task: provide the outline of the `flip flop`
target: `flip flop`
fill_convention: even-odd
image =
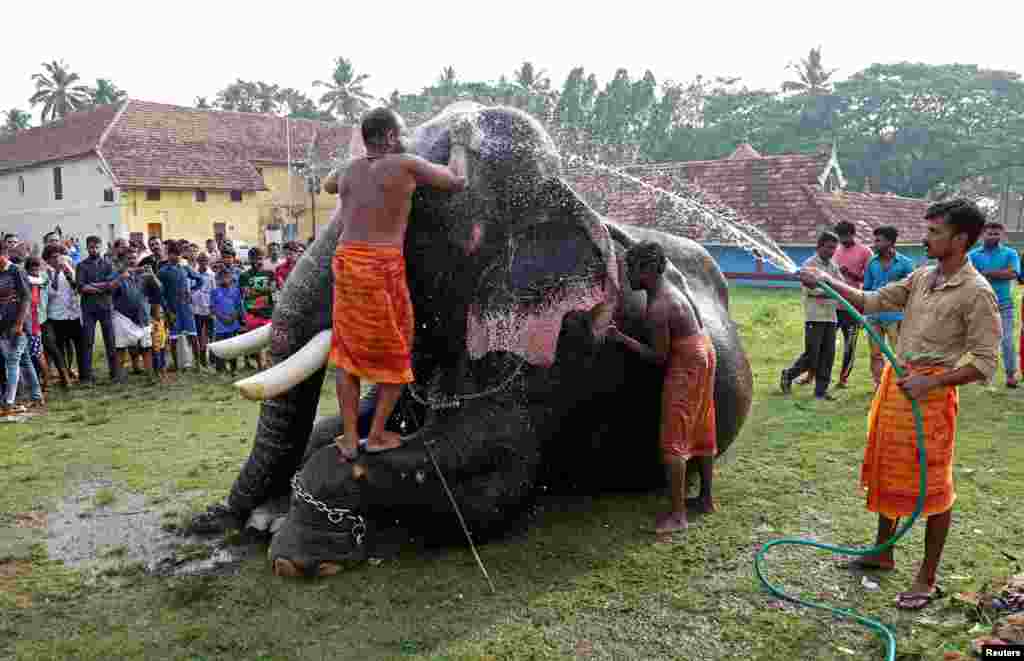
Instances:
[[[896,607],[902,610],[922,610],[936,600],[942,598],[946,595],[940,586],[935,586],[930,592],[904,592],[899,594],[896,599]]]

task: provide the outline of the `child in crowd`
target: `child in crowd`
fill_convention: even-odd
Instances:
[[[168,331],[163,308],[162,285],[159,279],[155,277],[154,268],[148,264],[143,267],[147,276],[151,276],[144,281],[143,290],[150,311],[151,346],[153,377],[155,383],[164,383],[166,379],[166,351],[168,339]]]
[[[204,368],[208,367],[207,354],[207,348],[213,332],[210,305],[210,296],[215,287],[215,277],[213,271],[209,267],[209,256],[205,253],[199,253],[196,258],[197,272],[202,278],[202,283],[199,288],[192,290],[192,306],[195,319],[199,347],[198,360],[200,365]]]
[[[25,263],[31,291],[30,315],[31,319],[31,333],[28,338],[28,351],[43,392],[47,392],[49,384],[49,368],[43,347],[42,328],[47,319],[48,297],[48,289],[49,279],[42,267],[42,260],[37,257],[29,257]]]
[[[233,274],[227,269],[222,269],[217,276],[217,286],[210,294],[210,309],[213,319],[214,341],[220,341],[235,336],[241,329],[241,321],[244,315],[241,292],[239,288],[234,282]],[[225,368],[225,361],[214,354],[214,362],[217,372],[222,373]],[[237,359],[228,360],[230,368],[230,373],[233,377],[237,370]]]
[[[301,245],[297,242],[291,241],[285,244],[284,251],[285,258],[283,263],[275,269],[275,278],[279,289],[283,288],[288,276],[294,267],[301,253]]]
[[[244,320],[244,327],[246,331],[254,330],[270,323],[273,315],[274,297],[277,287],[275,272],[264,270],[264,258],[262,250],[258,248],[251,248],[248,255],[250,268],[240,276],[239,283],[246,312]],[[258,370],[263,370],[264,363],[263,356],[263,349],[255,355]],[[246,361],[246,368],[251,367],[248,355]]]

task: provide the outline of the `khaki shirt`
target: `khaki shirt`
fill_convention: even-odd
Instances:
[[[837,323],[836,311],[839,304],[820,289],[816,287],[812,289],[802,286],[805,310],[805,322],[824,322]],[[803,267],[817,269],[842,282],[844,279],[837,264],[833,261],[823,262],[816,253],[803,263]]]
[[[876,291],[864,293],[864,311],[869,314],[888,311],[904,311],[896,348],[897,357],[909,363],[944,366],[954,369],[963,356],[970,353],[972,365],[988,379],[995,373],[1002,331],[1000,316],[994,292],[985,278],[977,272],[968,259],[964,265],[943,284],[934,289],[930,288],[938,266],[926,266],[918,269],[902,280],[891,283]]]

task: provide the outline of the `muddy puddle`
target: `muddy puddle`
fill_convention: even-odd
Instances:
[[[47,515],[46,542],[49,559],[62,561],[66,566],[111,573],[143,571],[149,574],[163,576],[228,574],[236,572],[245,558],[259,552],[258,546],[253,544],[227,546],[223,538],[186,537],[179,534],[173,527],[181,522],[183,508],[172,503],[148,504],[145,496],[127,491],[107,479],[89,479],[77,484],[72,495],[65,498]],[[185,493],[175,495],[175,501],[183,502],[196,494]]]

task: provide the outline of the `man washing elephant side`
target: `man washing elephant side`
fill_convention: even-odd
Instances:
[[[686,504],[686,489],[687,460],[698,458],[701,479],[700,508],[709,514],[715,510],[711,490],[714,458],[717,451],[714,394],[716,363],[715,349],[695,305],[688,295],[668,281],[664,274],[668,262],[660,244],[642,241],[625,254],[631,289],[647,291],[647,323],[653,335],[653,348],[626,335],[613,326],[609,327],[609,338],[622,343],[630,350],[665,369],[661,409],[660,443],[664,461],[670,471],[671,512],[658,516],[654,529],[658,535],[687,529]]]
[[[340,174],[329,177],[325,190],[340,195],[342,230],[333,260],[334,291],[331,357],[337,368],[337,394],[345,431],[335,441],[343,460],[355,460],[361,447],[368,454],[400,448],[402,441],[398,434],[384,429],[405,384],[413,381],[411,362],[414,322],[403,251],[413,192],[419,184],[457,193],[466,187],[466,149],[472,129],[464,121],[459,132],[453,130],[449,163],[446,168],[407,151],[404,120],[392,110],[380,107],[365,114],[360,130],[367,150],[366,156],[352,160]],[[367,440],[360,442],[357,426],[361,379],[379,383],[379,399]]]

